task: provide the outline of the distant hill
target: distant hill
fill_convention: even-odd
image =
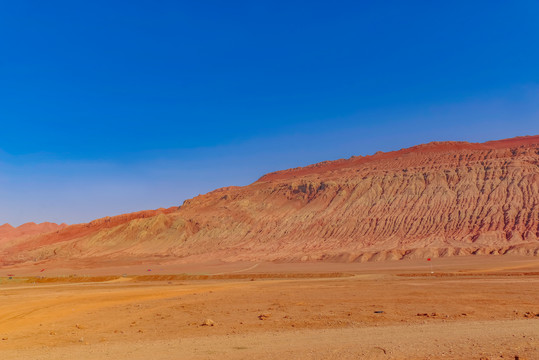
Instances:
[[[33,222],[29,222],[21,225],[18,227],[14,227],[9,224],[0,225],[0,242],[10,240],[27,236],[30,236],[59,230],[68,226],[65,224],[59,224],[47,222],[37,224]]]

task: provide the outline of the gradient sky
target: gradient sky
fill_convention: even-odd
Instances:
[[[397,149],[431,141],[449,140],[482,141],[539,133],[539,3],[535,1],[91,1],[16,1],[2,1],[0,12],[0,224],[49,221],[75,223],[132,211],[178,205],[186,199],[222,186],[250,184],[266,172],[322,161]]]

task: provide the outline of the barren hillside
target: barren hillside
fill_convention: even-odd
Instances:
[[[528,136],[479,144],[462,142],[431,143],[397,151],[325,162],[305,167],[269,173],[249,186],[222,188],[186,201],[179,209],[149,211],[102,219],[86,224],[74,225],[47,233],[0,243],[4,263],[65,258],[101,261],[155,259],[163,261],[241,260],[262,261],[303,261],[308,260],[363,261],[475,254],[539,254],[539,136]]]

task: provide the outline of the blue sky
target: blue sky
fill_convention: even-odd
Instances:
[[[0,3],[0,221],[18,225],[27,221],[84,222],[103,216],[180,204],[183,200],[218,187],[251,183],[266,172],[327,160],[391,150],[436,140],[481,141],[539,133],[539,4],[534,1],[441,1],[348,1],[328,2],[306,1],[91,1],[17,1]]]

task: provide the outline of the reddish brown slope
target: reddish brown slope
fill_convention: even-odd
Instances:
[[[474,253],[522,253],[537,254],[539,231],[539,135],[478,144],[459,142],[432,143],[398,151],[325,163],[268,174],[248,187],[222,190],[190,200],[181,213],[194,222],[204,219],[204,223],[199,223],[200,230],[195,236],[198,242],[212,241],[225,248],[241,246],[246,258],[255,255],[264,258],[288,259],[307,258],[331,258],[347,260],[378,258],[398,258],[428,254],[432,256]]]
[[[31,222],[20,225],[21,226],[14,227],[9,224],[5,224],[0,226],[0,241],[6,241],[18,238],[46,233],[59,230],[68,226],[65,224],[61,224],[59,225],[54,223],[46,222],[38,224]]]
[[[25,234],[24,236],[13,236],[0,244],[0,254],[2,254],[2,264],[9,264],[29,260],[42,260],[52,258],[56,258],[58,253],[65,253],[65,248],[86,238],[95,239],[99,239],[101,235],[112,229],[112,231],[137,220],[142,220],[157,217],[161,215],[169,214],[177,210],[177,206],[172,208],[142,211],[98,219],[89,223],[67,226],[64,224],[56,228],[40,227],[41,231],[37,231]],[[79,250],[76,255],[80,257],[92,257],[92,255],[104,250],[106,243],[101,243],[97,241],[94,246],[89,246],[82,254]],[[122,250],[129,245],[129,239],[124,237],[116,237],[114,241]],[[7,233],[10,227],[8,223],[4,227]],[[143,229],[139,229],[141,233],[144,233]],[[71,256],[65,256],[66,259]]]
[[[6,253],[35,259],[62,258],[127,259],[161,258],[194,261],[215,258],[227,260],[278,260],[291,261],[313,259],[356,261],[395,259],[423,256],[438,256],[491,253],[498,254],[514,253],[537,255],[539,247],[539,135],[477,144],[461,142],[431,143],[397,151],[322,163],[268,174],[249,186],[224,188],[186,201],[178,211],[157,213],[147,217],[128,218],[105,226],[79,225],[27,241],[5,249]]]

